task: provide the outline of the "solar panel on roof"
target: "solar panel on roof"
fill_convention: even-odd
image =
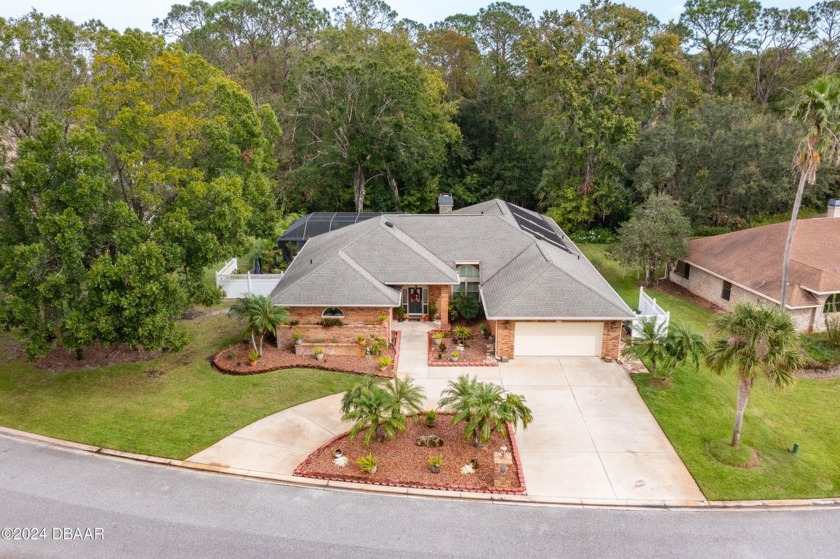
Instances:
[[[517,224],[522,230],[530,234],[536,238],[543,240],[571,254],[571,252],[565,244],[563,240],[554,229],[553,230],[542,215],[531,213],[509,203],[508,208]]]

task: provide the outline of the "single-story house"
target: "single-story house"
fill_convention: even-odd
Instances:
[[[781,279],[783,258],[789,223],[785,222],[710,237],[694,239],[688,242],[689,255],[674,266],[669,275],[671,280],[699,296],[725,309],[729,309],[741,301],[779,305],[781,297]],[[792,244],[786,310],[790,313],[798,330],[808,332],[825,330],[825,313],[840,311],[840,200],[829,201],[828,212],[825,217],[799,220]]]
[[[634,318],[631,310],[551,218],[500,200],[493,200],[452,211],[452,196],[445,195],[439,200],[440,214],[384,214],[307,239],[271,296],[274,303],[288,308],[293,319],[312,336],[344,342],[369,333],[390,337],[394,310],[400,308],[408,319],[422,319],[432,313],[443,329],[449,327],[449,304],[454,294],[464,292],[479,299],[494,337],[496,357],[579,356],[618,357],[622,322]],[[325,319],[339,319],[342,325],[317,332]]]

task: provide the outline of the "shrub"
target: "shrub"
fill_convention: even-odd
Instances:
[[[479,328],[480,331],[483,337],[487,338],[491,334],[489,326],[485,323],[482,323]]]
[[[348,435],[352,440],[360,433],[364,431],[363,445],[368,446],[374,437],[381,442],[395,437],[397,433],[405,430],[406,426],[405,412],[416,413],[420,411],[420,404],[423,399],[423,388],[413,385],[413,379],[393,379],[383,386],[370,376],[352,385],[343,397],[341,406],[342,420],[355,422]]]
[[[614,242],[616,238],[616,234],[612,230],[605,228],[595,228],[594,229],[574,231],[568,235],[574,243],[602,244],[608,244]]]
[[[362,471],[366,473],[373,473],[377,469],[378,463],[378,459],[371,454],[370,452],[367,456],[363,456],[358,459],[357,463]]]
[[[456,326],[453,331],[455,339],[459,341],[463,345],[472,337],[473,333],[471,329],[467,327],[463,326]]]
[[[435,423],[437,418],[437,414],[435,410],[430,410],[426,412],[425,417],[425,424],[428,426],[433,426]]]
[[[477,298],[465,293],[457,293],[453,299],[453,305],[458,315],[469,321],[478,317],[481,311],[481,307]]]
[[[332,327],[341,326],[343,323],[341,319],[337,318],[325,318],[321,320],[321,325],[325,327]]]
[[[430,318],[434,318],[437,313],[437,307],[435,303],[431,301],[429,301],[428,306],[428,311]]]
[[[834,349],[840,350],[840,314],[834,312],[832,315],[826,317],[826,330],[828,342]]]

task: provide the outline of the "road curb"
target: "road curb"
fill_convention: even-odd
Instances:
[[[604,508],[624,510],[698,511],[762,511],[828,508],[840,508],[840,498],[826,498],[779,500],[731,501],[687,501],[679,502],[657,501],[588,499],[538,497],[526,495],[481,493],[385,486],[317,479],[225,467],[127,452],[54,438],[0,426],[0,435],[61,450],[100,455],[115,459],[136,461],[161,466],[222,475],[235,478],[313,489],[350,491],[359,493],[430,498],[499,504],[585,508]]]

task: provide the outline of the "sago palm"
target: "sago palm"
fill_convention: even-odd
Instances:
[[[816,181],[816,173],[820,163],[837,164],[840,160],[840,140],[837,135],[837,130],[840,125],[840,80],[835,77],[818,78],[804,89],[800,100],[792,112],[793,118],[802,121],[806,127],[806,133],[800,141],[795,158],[795,165],[799,173],[799,181],[793,207],[784,251],[780,305],[783,310],[787,299],[791,249],[804,190],[806,184],[814,185]]]
[[[779,308],[745,303],[739,303],[734,309],[719,316],[716,320],[716,326],[722,336],[713,342],[706,356],[706,362],[711,369],[719,374],[731,369],[735,371],[739,382],[739,392],[732,441],[732,447],[739,447],[744,413],[753,385],[760,377],[766,377],[776,388],[790,385],[794,379],[792,373],[801,366],[802,360],[798,336],[790,316]]]
[[[249,295],[236,301],[229,310],[228,314],[244,319],[247,323],[252,345],[255,351],[262,357],[263,342],[265,334],[269,332],[276,333],[277,328],[281,325],[288,322],[289,318],[288,312],[285,308],[275,305],[268,296]]]
[[[478,382],[477,379],[462,375],[455,381],[449,381],[449,388],[444,391],[444,396],[439,403],[439,407],[449,407],[454,413],[452,424],[464,422],[464,438],[473,440],[474,446],[479,446],[488,441],[494,431],[503,431],[506,423],[516,424],[521,422],[525,429],[533,418],[530,409],[526,406],[524,396],[513,394],[506,394],[502,387],[491,383]]]
[[[423,388],[414,384],[414,379],[406,377],[402,379],[394,377],[386,386],[392,397],[395,403],[403,414],[417,414],[422,410],[425,397],[425,393]]]
[[[364,432],[363,445],[368,446],[375,435],[378,442],[394,438],[398,432],[404,431],[406,427],[406,417],[401,413],[392,393],[377,384],[368,389],[353,391],[354,397],[348,404],[342,420],[355,422],[349,432],[350,439],[355,438],[359,433]]]

